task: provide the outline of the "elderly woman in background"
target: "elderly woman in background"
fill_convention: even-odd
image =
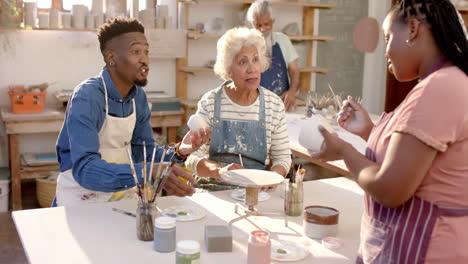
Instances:
[[[207,177],[214,178],[215,185],[213,189],[227,189],[219,186],[216,180],[224,170],[229,170],[245,168],[252,169],[268,169],[283,176],[287,174],[291,165],[291,154],[287,132],[285,108],[281,98],[272,92],[260,86],[261,74],[269,66],[264,39],[259,31],[242,27],[229,30],[221,37],[217,44],[217,55],[214,72],[226,81],[219,87],[206,93],[199,102],[197,113],[206,119],[212,130],[212,136],[211,141],[189,156],[186,162],[187,167],[201,177]],[[241,162],[239,153],[243,156]]]

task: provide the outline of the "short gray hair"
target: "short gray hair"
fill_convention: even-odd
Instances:
[[[244,47],[255,46],[258,52],[261,69],[262,72],[269,68],[269,59],[266,53],[266,43],[260,31],[244,27],[237,27],[229,30],[217,41],[217,55],[214,67],[214,72],[219,76],[225,80],[231,80],[230,72],[233,61],[238,52]]]
[[[247,12],[246,17],[247,20],[252,26],[256,15],[257,16],[262,16],[268,14],[270,14],[271,18],[273,18],[272,7],[270,2],[266,0],[257,0],[250,6]]]

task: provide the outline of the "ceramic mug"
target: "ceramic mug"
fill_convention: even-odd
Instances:
[[[324,139],[318,128],[320,124],[321,125],[331,133],[336,133],[332,127],[326,119],[320,115],[314,115],[306,120],[305,125],[301,129],[299,136],[299,144],[309,150],[313,152],[319,152]]]
[[[308,206],[304,208],[304,213],[303,224],[304,232],[308,237],[316,239],[321,239],[325,237],[333,237],[337,235],[338,229],[339,211],[333,208],[324,206]]]

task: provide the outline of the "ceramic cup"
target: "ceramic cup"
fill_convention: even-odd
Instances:
[[[336,133],[332,127],[325,118],[320,115],[314,115],[307,119],[305,125],[301,129],[299,136],[299,144],[313,152],[319,152],[324,139],[318,128],[320,124],[331,133]]]
[[[315,239],[321,239],[325,237],[333,237],[337,235],[338,230],[339,210],[330,207],[320,206],[307,206],[304,210],[304,214],[303,223],[304,233],[309,237]]]
[[[188,127],[193,131],[197,131],[203,128],[209,128],[210,126],[208,122],[206,121],[204,117],[198,114],[193,114],[189,119],[187,123]]]

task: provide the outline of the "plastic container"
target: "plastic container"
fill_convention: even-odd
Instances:
[[[200,264],[200,245],[197,241],[189,240],[182,240],[177,243],[176,260],[176,264]]]
[[[158,252],[164,253],[173,252],[176,247],[176,222],[174,218],[166,217],[162,216],[155,219],[154,236],[154,250]]]
[[[8,91],[10,98],[12,109],[12,113],[17,114],[21,114],[40,113],[44,111],[46,100],[46,92],[24,92],[24,86],[11,86]]]
[[[0,168],[0,212],[8,212],[9,196],[9,190],[10,176],[9,169],[7,168],[2,168],[4,167]]]

